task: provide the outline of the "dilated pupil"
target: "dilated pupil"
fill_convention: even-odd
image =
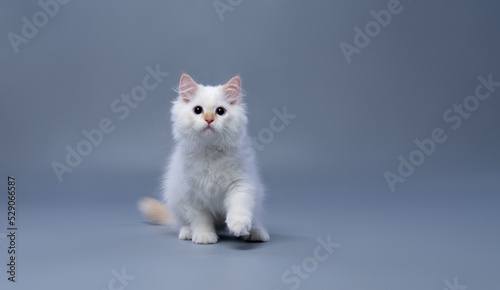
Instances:
[[[203,110],[200,106],[196,106],[194,109],[194,113],[196,114],[200,114],[204,111]]]
[[[225,109],[221,107],[220,107],[216,109],[216,113],[219,115],[223,115],[225,113]]]

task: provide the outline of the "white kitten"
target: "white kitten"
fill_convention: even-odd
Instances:
[[[226,226],[231,233],[246,240],[264,242],[269,240],[269,235],[259,222],[258,216],[263,195],[263,190],[254,161],[254,152],[246,131],[247,120],[245,106],[242,102],[241,80],[238,74],[224,85],[214,86],[205,86],[198,84],[187,74],[182,74],[180,81],[178,98],[174,101],[171,111],[173,126],[173,135],[176,142],[176,147],[164,176],[163,187],[163,197],[166,205],[151,198],[142,199],[138,204],[142,213],[156,223],[170,225],[176,223],[180,226],[179,239],[191,240],[195,243],[204,244],[217,243],[218,237],[215,230]]]

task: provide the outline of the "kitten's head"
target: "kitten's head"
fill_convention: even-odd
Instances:
[[[186,140],[206,145],[212,145],[222,147],[236,145],[246,133],[246,128],[247,120],[245,106],[242,102],[241,80],[239,75],[232,78],[226,84],[217,86],[205,86],[198,84],[188,75],[183,73],[180,80],[178,98],[174,101],[171,113],[173,125],[173,132],[175,140]]]

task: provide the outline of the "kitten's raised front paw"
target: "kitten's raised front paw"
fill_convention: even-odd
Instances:
[[[234,235],[238,237],[242,236],[249,235],[252,223],[251,218],[248,217],[243,215],[228,215],[228,217],[226,221],[228,228]]]
[[[190,228],[187,226],[183,226],[180,230],[179,235],[179,239],[182,240],[191,240],[192,238],[192,234]]]
[[[192,236],[192,242],[198,244],[213,244],[217,242],[218,241],[218,237],[216,233],[214,232],[194,232]]]
[[[265,242],[269,241],[270,238],[268,233],[265,230],[261,229],[251,229],[249,235],[246,235],[242,237],[245,241],[256,242]]]

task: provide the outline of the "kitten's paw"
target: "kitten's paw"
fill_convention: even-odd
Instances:
[[[192,233],[189,227],[187,226],[183,226],[180,230],[179,235],[179,239],[182,240],[191,240],[192,238]]]
[[[218,237],[216,233],[214,232],[194,232],[192,236],[192,242],[198,244],[213,244],[217,242],[218,241]]]
[[[265,230],[261,229],[251,229],[249,235],[245,235],[242,237],[245,241],[254,242],[265,242],[269,241],[270,238],[268,233]]]
[[[251,218],[248,217],[243,215],[228,215],[228,217],[226,221],[228,228],[234,235],[238,237],[242,236],[249,235],[252,223]]]

